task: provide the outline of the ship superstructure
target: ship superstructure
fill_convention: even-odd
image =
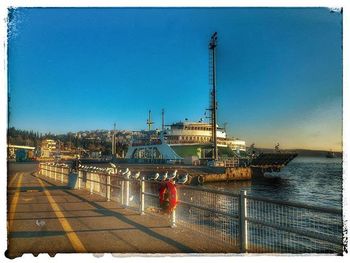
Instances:
[[[166,129],[162,130],[142,131],[134,132],[130,146],[127,153],[126,158],[137,159],[159,159],[176,160],[180,161],[184,158],[192,156],[196,156],[200,159],[212,159],[212,133],[211,124],[202,121],[196,122],[182,121],[169,125]],[[217,127],[216,131],[217,143],[219,157],[223,155],[230,157],[238,156],[245,154],[246,148],[245,141],[235,138],[229,138],[223,128]]]

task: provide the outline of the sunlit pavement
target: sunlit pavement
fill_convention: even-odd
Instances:
[[[142,216],[136,211],[124,208],[114,201],[107,202],[105,198],[90,193],[84,190],[71,190],[65,185],[36,175],[37,164],[33,163],[9,165],[8,188],[8,245],[7,256],[12,258],[20,256],[24,253],[48,253],[52,256],[56,253],[198,253],[220,253],[235,252],[235,249],[226,245],[214,242],[205,236],[182,227],[170,228],[169,220],[167,216],[148,214]]]

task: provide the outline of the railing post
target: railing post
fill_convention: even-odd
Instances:
[[[106,185],[107,183],[106,188],[106,195],[107,201],[110,201],[111,200],[110,196],[111,198],[111,177],[108,173],[106,180]]]
[[[176,214],[175,209],[174,209],[171,214],[171,228],[175,228],[176,226]]]
[[[53,177],[51,175],[51,164],[49,167],[49,178]]]
[[[126,184],[126,202],[125,202],[127,207],[128,205],[129,207],[129,196],[130,192],[129,194],[130,190],[130,183],[129,179],[127,179]]]
[[[124,179],[122,179],[121,184],[121,205],[124,206]]]
[[[81,187],[81,180],[83,172],[79,169],[78,172],[78,189],[82,188]]]
[[[63,183],[63,181],[64,169],[62,166],[61,171],[61,183]]]
[[[247,233],[248,235],[247,222],[247,205],[246,190],[242,190],[240,191],[239,202],[239,232],[240,248],[240,252],[243,253],[247,253],[248,249],[248,238]]]
[[[101,184],[101,174],[99,173],[98,172],[95,176],[95,181],[97,181],[97,182],[94,186],[94,191],[100,193],[101,187],[100,188]]]
[[[144,215],[145,214],[144,211],[145,207],[144,204],[145,194],[144,196],[145,188],[145,179],[143,176],[140,181],[140,215]]]
[[[93,173],[90,173],[90,177],[89,175],[90,181],[90,194],[94,193],[93,192],[93,182],[94,184],[93,180],[93,176],[94,178]]]
[[[57,168],[58,167],[54,166],[54,178],[55,182],[57,178]]]

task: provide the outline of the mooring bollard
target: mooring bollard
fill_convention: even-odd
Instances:
[[[240,252],[245,254],[248,250],[248,238],[247,233],[248,235],[247,226],[247,205],[246,190],[242,190],[240,191],[239,202],[239,232],[240,248]]]
[[[175,228],[176,226],[176,214],[175,209],[174,209],[171,214],[171,228]]]
[[[140,181],[140,215],[144,215],[145,213],[144,214],[145,205],[144,207],[145,195],[144,196],[145,188],[145,179],[143,176]]]
[[[107,175],[106,182],[106,195],[107,201],[110,201],[111,199],[111,176],[109,175]]]

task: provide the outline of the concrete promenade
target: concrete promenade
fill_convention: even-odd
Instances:
[[[60,253],[219,253],[238,252],[233,248],[209,239],[203,235],[192,231],[179,225],[175,228],[170,228],[168,216],[152,214],[139,215],[137,211],[124,208],[114,201],[107,202],[103,197],[92,194],[85,190],[71,190],[64,185],[44,177],[37,176],[34,172],[38,164],[10,164],[8,174],[8,244],[7,257],[18,257],[25,253],[47,253],[51,254]]]

